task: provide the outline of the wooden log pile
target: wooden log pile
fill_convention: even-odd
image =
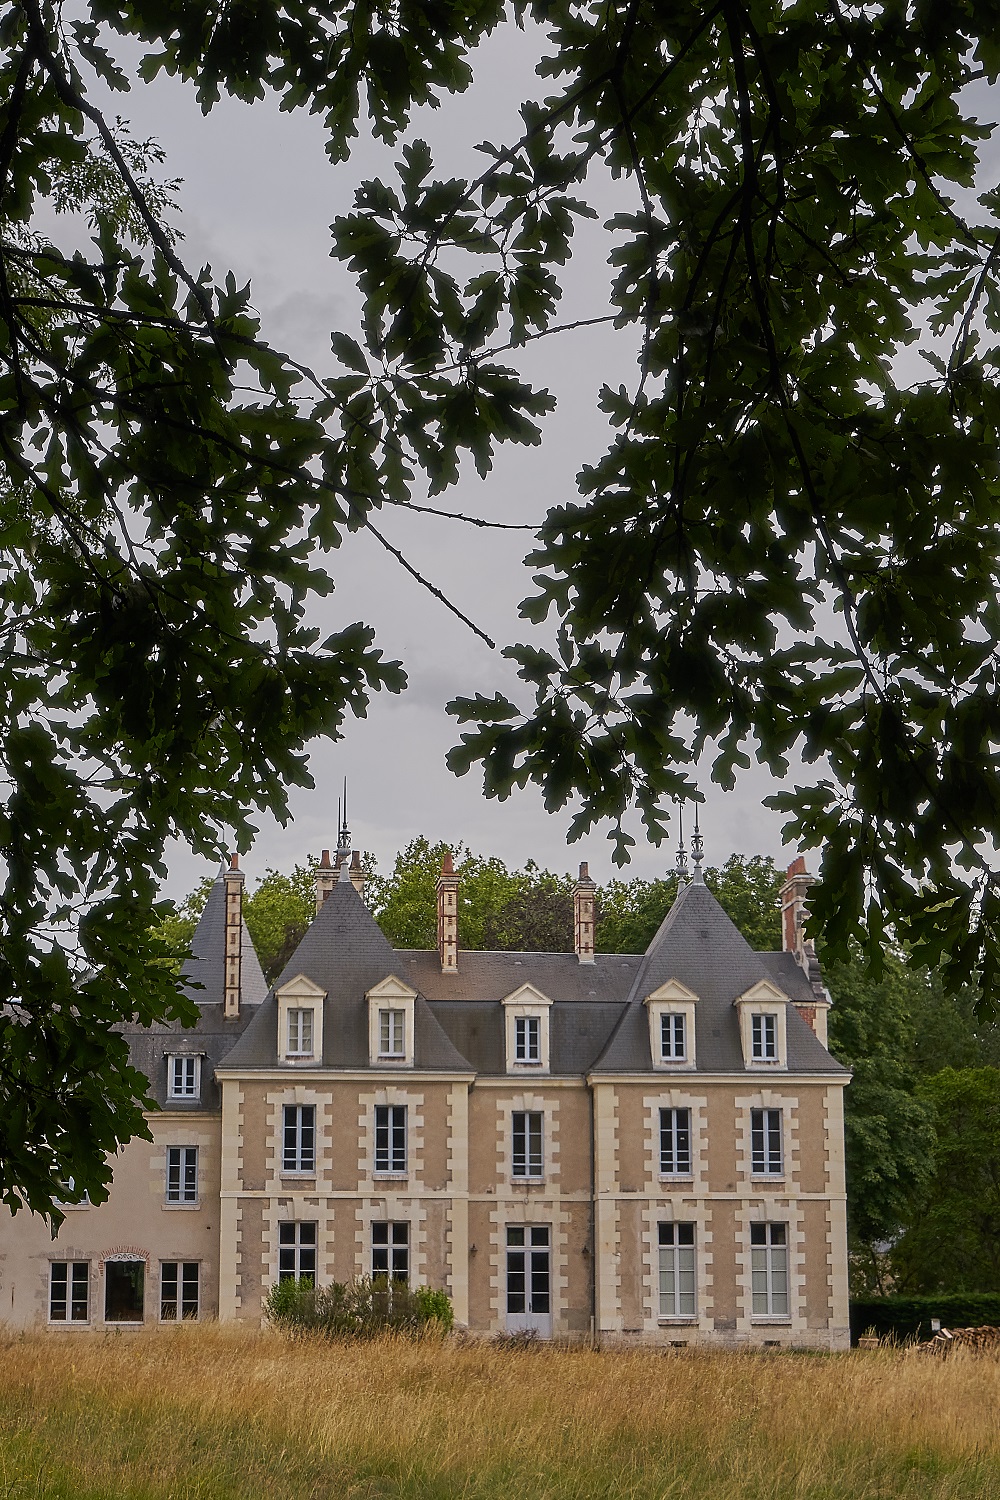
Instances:
[[[957,1349],[965,1349],[1000,1357],[1000,1327],[989,1325],[950,1330],[943,1327],[928,1340],[917,1344],[916,1349],[940,1357],[945,1357]]]

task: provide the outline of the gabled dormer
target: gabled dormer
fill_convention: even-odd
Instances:
[[[675,978],[671,978],[645,997],[644,1002],[648,1012],[651,1062],[654,1069],[666,1071],[693,1069],[696,1063],[696,1008],[698,1000],[697,994]]]
[[[787,1039],[786,1024],[788,997],[770,980],[762,979],[733,1001],[739,1016],[741,1041],[744,1063],[747,1069],[765,1071],[778,1071],[787,1069]]]
[[[511,1074],[548,1074],[550,1067],[549,1013],[552,1001],[532,984],[526,983],[504,998],[506,1071]]]
[[[394,974],[390,974],[366,993],[369,1015],[369,1065],[380,1068],[412,1068],[414,1064],[414,1003],[418,993]]]
[[[314,1066],[321,1064],[323,1056],[323,1009],[326,992],[301,972],[281,986],[276,992],[278,1016],[277,1054],[280,1061],[291,1064],[306,1064]]]

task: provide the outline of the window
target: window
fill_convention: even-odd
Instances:
[[[168,1059],[168,1099],[196,1099],[200,1097],[201,1058],[197,1056],[181,1055],[170,1055]]]
[[[758,1224],[750,1225],[751,1253],[752,1315],[760,1317],[787,1317],[789,1313],[787,1242],[787,1225],[777,1223]]]
[[[660,1052],[662,1061],[685,1061],[687,1055],[685,1014],[663,1012],[660,1017]]]
[[[406,1140],[407,1108],[405,1105],[375,1106],[375,1156],[374,1169],[376,1173],[406,1174],[407,1170],[407,1144]]]
[[[515,1061],[519,1064],[541,1064],[541,1025],[539,1016],[515,1016]]]
[[[543,1174],[543,1115],[539,1112],[514,1111],[512,1115],[512,1176],[518,1178],[529,1178],[540,1179]]]
[[[54,1262],[50,1264],[50,1294],[49,1317],[52,1322],[87,1322],[89,1318],[89,1291],[90,1263],[86,1261]]]
[[[399,1009],[382,1009],[379,1013],[379,1055],[385,1057],[397,1057],[401,1058],[405,1056],[405,1012]]]
[[[287,1057],[312,1057],[314,1053],[314,1010],[310,1008],[290,1008],[287,1013]]]
[[[105,1322],[142,1323],[144,1319],[144,1288],[145,1262],[135,1259],[104,1261],[105,1287]]]
[[[695,1266],[695,1225],[688,1223],[660,1223],[658,1227],[659,1283],[659,1318],[692,1317],[696,1315]]]
[[[58,1183],[58,1194],[53,1201],[62,1209],[89,1208],[92,1204],[87,1190],[80,1191],[76,1188],[75,1180],[72,1176]]]
[[[290,1280],[305,1281],[315,1285],[317,1256],[317,1224],[313,1222],[281,1222],[279,1226],[279,1282]]]
[[[751,1109],[751,1134],[752,1174],[781,1176],[783,1172],[782,1149],[782,1111],[778,1109]]]
[[[394,1281],[406,1282],[409,1275],[409,1222],[372,1223],[372,1277],[387,1277]]]
[[[196,1204],[198,1200],[198,1147],[168,1147],[167,1154],[166,1202],[176,1204]]]
[[[774,1013],[769,1012],[751,1015],[751,1056],[754,1061],[778,1061],[777,1018]]]
[[[691,1144],[691,1111],[686,1108],[661,1108],[660,1113],[660,1173],[664,1175],[681,1176],[691,1175],[692,1169]]]
[[[283,1128],[282,1173],[315,1173],[315,1105],[284,1105],[283,1110]]]
[[[195,1262],[183,1262],[167,1261],[160,1264],[160,1317],[162,1321],[173,1321],[199,1318],[199,1264]]]
[[[548,1226],[508,1226],[507,1231],[506,1269],[508,1316],[532,1315],[546,1317],[551,1314],[550,1235]]]

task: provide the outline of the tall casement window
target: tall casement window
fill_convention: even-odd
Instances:
[[[752,1315],[760,1317],[787,1317],[789,1312],[787,1227],[784,1223],[755,1223],[750,1226],[752,1299]]]
[[[513,1111],[512,1116],[512,1146],[511,1165],[512,1177],[522,1179],[541,1179],[543,1175],[543,1116],[541,1112],[523,1111]]]
[[[686,1032],[686,1016],[682,1013],[671,1013],[665,1012],[660,1014],[660,1060],[674,1062],[685,1061],[687,1057]]]
[[[172,1055],[167,1057],[168,1071],[168,1098],[173,1099],[196,1099],[200,1097],[201,1058],[197,1056],[179,1055]]]
[[[283,1113],[282,1173],[315,1173],[315,1105],[284,1105]]]
[[[541,1064],[541,1020],[539,1016],[516,1016],[514,1021],[515,1033],[515,1061],[519,1064]]]
[[[689,1176],[692,1172],[691,1136],[691,1111],[687,1108],[661,1108],[659,1112],[660,1122],[660,1174],[672,1176]]]
[[[751,1140],[752,1174],[758,1176],[781,1176],[783,1172],[782,1133],[782,1111],[778,1109],[751,1109]]]
[[[290,1008],[287,1013],[287,1046],[286,1053],[288,1057],[312,1058],[314,1054],[314,1010],[310,1007],[303,1008]]]
[[[198,1148],[193,1146],[172,1146],[167,1148],[166,1193],[166,1203],[171,1204],[187,1204],[192,1205],[198,1203]]]
[[[160,1263],[160,1321],[196,1320],[199,1315],[199,1262],[164,1261]]]
[[[774,1013],[766,1012],[751,1015],[751,1053],[753,1061],[778,1061],[777,1017]]]
[[[49,1319],[53,1322],[71,1322],[84,1323],[89,1320],[90,1261],[50,1262]]]
[[[409,1276],[409,1222],[372,1222],[372,1238],[371,1277],[387,1277],[393,1281],[406,1282]]]
[[[688,1223],[662,1223],[658,1225],[659,1318],[692,1317],[696,1315],[695,1249],[695,1225]]]
[[[407,1107],[403,1105],[375,1106],[375,1156],[374,1169],[376,1173],[407,1174]]]
[[[545,1323],[532,1324],[531,1319],[547,1321],[551,1315],[550,1231],[548,1226],[507,1226],[506,1271],[508,1320],[515,1318],[514,1328],[537,1326],[547,1332]]]
[[[405,1058],[405,1012],[401,1009],[380,1009],[379,1014],[379,1056],[389,1058]]]
[[[290,1280],[305,1281],[315,1285],[317,1258],[317,1222],[296,1222],[279,1223],[278,1273],[280,1282]]]

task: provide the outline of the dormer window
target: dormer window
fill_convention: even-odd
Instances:
[[[369,1066],[396,1069],[414,1066],[414,1021],[417,992],[397,977],[391,974],[366,993],[369,1010]]]
[[[671,979],[646,997],[644,1002],[649,1016],[649,1033],[651,1062],[653,1069],[667,1071],[693,1068],[695,1063],[695,1019],[698,996],[677,979]]]
[[[278,1004],[278,1058],[286,1063],[319,1064],[323,1056],[323,1005],[326,993],[301,973],[280,988],[276,993]]]
[[[400,1009],[379,1009],[379,1056],[385,1058],[400,1059],[406,1056],[405,1038],[405,1012]]]
[[[201,1084],[201,1059],[200,1055],[172,1054],[167,1056],[167,1090],[168,1098],[174,1100],[195,1100],[200,1098]]]
[[[739,1014],[740,1033],[744,1063],[748,1069],[771,1070],[787,1068],[786,1025],[788,999],[771,980],[761,980],[733,1002]]]
[[[777,1015],[770,1011],[751,1015],[751,1053],[754,1061],[777,1061],[778,1054],[777,1045]]]
[[[515,1061],[520,1064],[537,1065],[541,1063],[541,1018],[536,1015],[519,1015],[514,1018],[515,1032]]]
[[[552,1001],[530,984],[524,984],[502,1001],[505,1014],[505,1051],[507,1071],[511,1073],[530,1070],[536,1073],[548,1073],[550,1066],[549,1013]]]

